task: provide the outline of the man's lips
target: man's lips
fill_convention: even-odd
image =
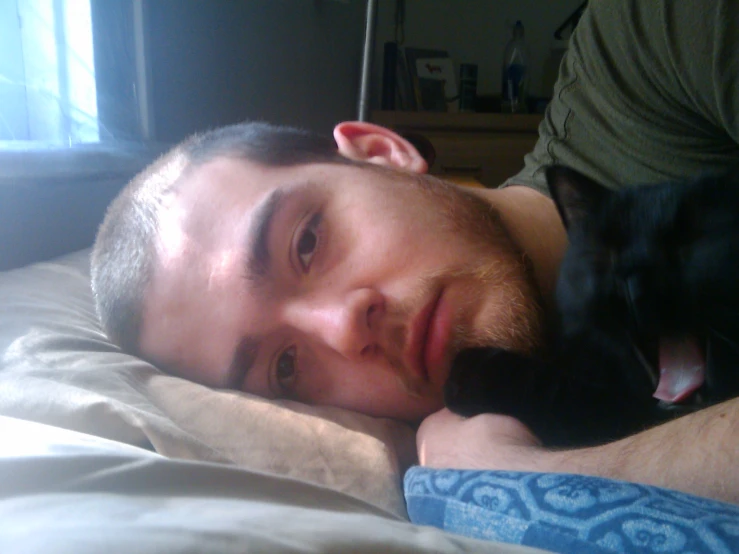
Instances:
[[[444,362],[451,329],[451,319],[442,301],[443,297],[443,290],[440,290],[418,314],[411,324],[407,351],[405,356],[406,364],[425,380],[428,381],[431,370],[439,368]]]

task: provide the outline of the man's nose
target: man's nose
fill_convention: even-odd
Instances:
[[[385,311],[384,297],[377,291],[367,288],[351,290],[344,294],[333,294],[329,296],[305,298],[292,302],[286,309],[286,317],[288,324],[339,353],[348,359],[354,361],[362,361],[374,352],[378,345],[380,323]]]

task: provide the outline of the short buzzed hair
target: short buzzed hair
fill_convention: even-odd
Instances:
[[[270,167],[285,167],[308,163],[327,163],[350,164],[355,163],[340,154],[334,141],[328,137],[292,127],[276,126],[260,122],[246,122],[220,128],[192,136],[159,158],[131,180],[122,190],[109,207],[97,235],[91,258],[92,287],[98,316],[108,337],[126,351],[137,354],[144,299],[157,259],[155,243],[163,211],[167,209],[169,198],[177,194],[179,182],[191,169],[219,157],[241,158]]]

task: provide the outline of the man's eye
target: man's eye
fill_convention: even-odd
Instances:
[[[297,378],[297,372],[295,367],[296,353],[295,347],[290,347],[280,354],[277,361],[275,375],[280,389],[285,393],[291,391],[295,385]]]
[[[303,270],[307,271],[310,267],[312,260],[317,248],[319,240],[319,236],[317,230],[318,225],[320,222],[320,214],[316,214],[311,220],[300,236],[297,245],[297,254]]]

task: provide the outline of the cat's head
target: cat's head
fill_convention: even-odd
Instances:
[[[634,364],[648,362],[653,378],[658,378],[659,356],[665,356],[663,345],[672,344],[676,349],[702,347],[708,324],[715,319],[722,303],[739,308],[739,202],[739,181],[735,176],[707,177],[684,183],[671,183],[611,190],[569,168],[552,165],[546,172],[549,188],[567,230],[570,244],[560,269],[557,296],[563,333],[569,337],[587,336],[620,355],[631,356]]]

